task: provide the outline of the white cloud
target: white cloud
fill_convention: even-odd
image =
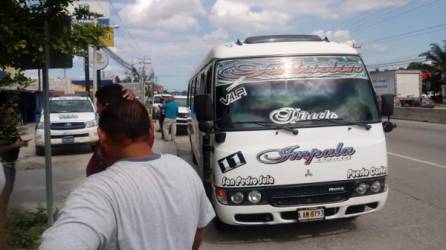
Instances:
[[[204,40],[207,41],[219,41],[227,39],[229,34],[225,31],[221,29],[218,29],[208,34],[205,34],[203,37]]]
[[[197,27],[198,23],[196,19],[196,15],[203,15],[205,12],[200,0],[137,0],[137,2],[129,5],[120,11],[120,15],[128,26],[149,29],[161,29],[169,31],[184,31],[188,29]]]
[[[362,51],[382,52],[387,50],[388,48],[385,46],[380,44],[372,43],[364,42],[366,43],[361,43],[354,40],[351,36],[350,32],[347,30],[334,30],[336,31],[328,30],[317,30],[311,33],[317,35],[323,38],[328,37],[329,41],[341,43],[351,46],[355,45],[356,46]]]
[[[291,18],[288,14],[273,10],[256,10],[254,5],[242,1],[224,0],[217,0],[217,1],[212,8],[209,18],[210,22],[216,27],[224,30],[233,31],[239,31],[247,34],[257,32],[268,31],[273,29],[278,30],[286,29]]]
[[[387,50],[388,48],[389,47],[380,44],[372,43],[364,43],[361,48],[361,50],[366,51],[379,52],[383,52]]]
[[[385,9],[391,7],[398,7],[406,5],[408,2],[408,0],[359,0],[361,1],[355,0],[344,0],[339,6],[339,8],[343,14],[347,15],[356,14],[362,12],[380,9]]]
[[[355,40],[351,38],[351,36],[348,30],[338,30],[334,31],[328,30],[319,30],[312,32],[312,34],[317,35],[323,38],[327,37],[330,41],[347,44],[347,45],[352,46],[355,44]]]
[[[335,1],[329,0],[298,0],[300,1],[282,0],[217,0],[213,6],[209,15],[209,20],[214,27],[230,31],[235,31],[247,34],[266,31],[270,32],[287,31],[294,29],[299,25],[298,18],[306,16],[324,19],[338,19],[347,17],[369,11],[401,6],[407,4],[408,0],[339,0]]]

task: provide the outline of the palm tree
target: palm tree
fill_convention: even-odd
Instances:
[[[430,44],[430,50],[419,55],[425,57],[428,62],[429,60],[433,70],[433,74],[437,76],[440,80],[441,85],[442,84],[446,84],[446,40],[443,40],[444,44],[443,48],[440,47],[440,45],[434,43]]]

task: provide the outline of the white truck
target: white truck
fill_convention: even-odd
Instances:
[[[422,91],[421,70],[388,70],[386,71],[376,71],[370,72],[370,76],[372,81],[373,86],[377,96],[381,96],[384,94],[391,94],[395,96],[395,101],[396,106],[418,106],[422,105],[422,100],[421,95]]]
[[[217,225],[251,225],[291,223],[346,218],[352,218],[380,210],[386,202],[389,188],[387,182],[388,166],[386,143],[384,133],[393,130],[392,124],[381,120],[382,115],[389,116],[393,111],[393,97],[384,95],[380,112],[370,79],[364,64],[357,51],[352,47],[323,40],[316,36],[297,35],[249,37],[243,42],[227,43],[212,49],[190,79],[188,89],[188,103],[192,113],[192,121],[188,127],[194,161],[203,169],[203,183],[217,213]]]
[[[98,126],[98,116],[94,105],[89,97],[73,96],[63,96],[59,97],[50,97],[49,102],[51,145],[85,144],[88,144],[94,147],[98,140],[97,128]],[[43,110],[40,120],[36,125],[35,136],[35,149],[37,155],[44,155],[44,145],[45,147],[44,135]]]
[[[187,126],[190,121],[191,123],[191,117],[190,110],[187,104],[187,96],[182,96],[176,95],[174,99],[178,106],[178,112],[176,120],[177,132],[178,133],[182,133],[183,131],[187,132]]]

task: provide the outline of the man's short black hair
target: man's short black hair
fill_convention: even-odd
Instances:
[[[129,101],[122,98],[120,102],[112,103],[105,108],[99,119],[99,127],[114,141],[119,143],[126,139],[130,140],[134,140],[141,137],[147,137],[149,133],[150,119],[147,110],[143,104],[136,100]]]
[[[110,84],[100,88],[96,93],[95,95],[97,99],[97,101],[101,103],[103,105],[108,105],[119,102],[123,99],[123,88],[121,85],[117,84]]]

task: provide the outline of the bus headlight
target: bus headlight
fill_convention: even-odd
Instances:
[[[258,204],[261,200],[262,196],[260,192],[256,190],[252,190],[254,191],[249,192],[248,197],[248,201],[253,204]]]
[[[371,184],[370,188],[370,192],[371,191],[374,193],[376,193],[380,191],[382,186],[380,181],[375,181]]]
[[[368,189],[368,185],[365,183],[361,183],[358,185],[357,186],[355,190],[356,193],[360,195],[364,195],[367,191]]]
[[[242,203],[244,199],[244,196],[242,192],[237,192],[233,194],[232,194],[230,198],[232,203],[237,204],[237,205]]]

